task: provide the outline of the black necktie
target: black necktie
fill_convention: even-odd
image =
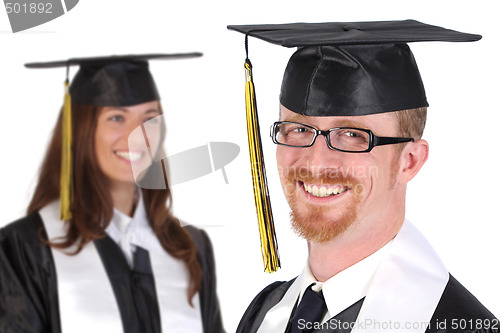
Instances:
[[[299,304],[290,321],[290,333],[299,333],[306,332],[318,326],[326,310],[326,304],[321,290],[318,294],[311,289],[314,284],[311,284],[305,291]]]

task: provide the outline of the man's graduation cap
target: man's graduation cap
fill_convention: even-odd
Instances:
[[[65,220],[71,219],[72,200],[73,194],[72,173],[71,134],[71,102],[100,106],[130,106],[161,99],[152,76],[149,70],[148,60],[159,59],[180,59],[200,57],[202,53],[182,53],[180,54],[161,54],[127,55],[84,58],[76,58],[60,61],[24,64],[29,68],[49,68],[66,67],[65,94],[64,99],[62,127],[62,157],[60,191],[60,219]],[[75,75],[71,84],[69,84],[69,67],[79,65],[79,70]]]
[[[229,25],[228,29],[245,34],[246,59],[245,63],[246,77],[246,95],[247,117],[251,162],[255,167],[252,171],[264,262],[266,272],[273,272],[279,268],[279,260],[265,173],[252,75],[252,66],[248,57],[248,36],[255,37],[270,43],[287,47],[299,48],[291,57],[286,68],[281,86],[280,103],[291,111],[308,116],[356,116],[410,109],[428,106],[422,81],[414,58],[406,42],[435,41],[466,42],[479,40],[482,36],[463,33],[426,24],[413,20],[404,21],[364,22],[301,23],[258,25]]]

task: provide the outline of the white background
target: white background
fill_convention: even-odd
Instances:
[[[228,24],[387,20],[412,19],[461,31],[483,35],[483,40],[473,43],[417,43],[411,45],[424,81],[430,106],[425,137],[430,143],[430,159],[408,188],[407,215],[429,239],[453,275],[460,281],[494,313],[500,315],[499,257],[498,234],[500,230],[498,211],[500,206],[499,141],[499,50],[500,30],[496,24],[498,11],[494,1],[295,1],[226,1],[82,0],[75,8],[62,17],[24,32],[12,34],[6,13],[0,9],[0,107],[2,120],[0,134],[2,153],[0,178],[1,226],[22,216],[34,187],[37,171],[62,101],[65,69],[29,70],[22,67],[25,62],[59,60],[66,58],[117,54],[201,51],[206,55],[200,59],[167,62],[155,61],[151,66],[161,93],[168,122],[167,149],[170,155],[214,141],[231,141],[241,146],[241,154],[226,168],[229,184],[225,184],[220,171],[173,188],[175,214],[183,220],[204,227],[211,236],[216,253],[219,296],[227,332],[233,332],[246,307],[256,293],[274,280],[288,280],[300,273],[306,259],[306,244],[289,230],[287,205],[282,193],[275,166],[274,147],[267,135],[270,124],[277,119],[278,96],[281,78],[287,60],[294,50],[277,47],[255,39],[250,40],[250,57],[253,62],[268,176],[283,269],[273,274],[263,273],[249,167],[244,106],[243,35],[225,30]]]

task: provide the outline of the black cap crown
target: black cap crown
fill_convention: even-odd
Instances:
[[[163,54],[129,55],[86,58],[76,58],[67,60],[41,63],[31,63],[24,65],[29,68],[43,68],[66,67],[80,65],[79,70],[74,77],[70,86],[71,101],[87,104],[101,106],[130,106],[161,99],[149,69],[148,60],[157,59],[181,59],[201,56],[201,53],[184,53],[182,54]]]
[[[280,100],[281,104],[294,112],[310,116],[355,116],[409,109],[428,106],[424,88],[415,60],[407,42],[432,41],[466,42],[479,40],[482,36],[463,33],[411,20],[399,21],[371,22],[296,23],[288,24],[227,26],[228,28],[271,43],[287,47],[299,47],[291,57],[285,71],[282,84]]]

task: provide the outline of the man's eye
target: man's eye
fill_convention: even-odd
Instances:
[[[305,133],[309,131],[309,129],[305,127],[298,127],[294,129],[295,132],[300,133]]]
[[[349,137],[360,137],[359,133],[348,131],[343,134]]]

